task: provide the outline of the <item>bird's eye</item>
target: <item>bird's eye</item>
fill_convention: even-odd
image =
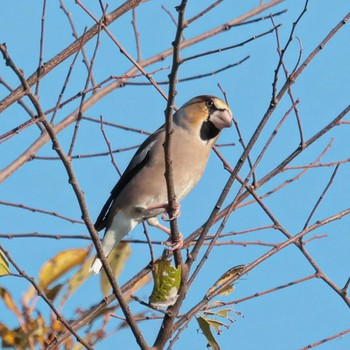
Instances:
[[[209,99],[207,100],[206,101],[206,105],[209,109],[210,108],[214,106],[214,104],[213,100]]]

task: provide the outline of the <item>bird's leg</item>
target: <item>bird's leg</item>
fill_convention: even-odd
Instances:
[[[183,246],[183,236],[180,232],[178,238],[175,242],[173,241],[172,241],[171,237],[166,241],[164,243],[170,250],[181,249]],[[149,225],[152,226],[156,227],[166,233],[167,233],[170,237],[171,233],[170,229],[160,224],[157,218],[158,217],[151,217],[146,220]]]
[[[160,209],[164,209],[165,210],[162,214],[161,216],[162,220],[167,221],[171,221],[179,217],[181,212],[180,209],[180,205],[176,200],[175,202],[175,207],[173,212],[171,213],[169,213],[170,210],[169,205],[168,203],[164,203],[156,205],[154,205],[146,207],[146,210]],[[169,218],[166,217],[167,213],[169,216]]]
[[[146,220],[149,225],[152,226],[153,226],[161,230],[167,234],[169,235],[171,234],[170,229],[160,224],[157,218],[158,217],[151,217]]]
[[[174,209],[171,214],[170,211],[169,205],[168,202],[165,209],[166,209],[165,213],[164,211],[161,216],[162,220],[167,221],[171,221],[179,217],[181,213],[180,206],[180,204],[176,201],[175,200],[175,205],[173,209]],[[167,213],[169,217],[169,218],[166,217]]]

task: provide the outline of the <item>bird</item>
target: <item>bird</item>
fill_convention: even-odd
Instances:
[[[149,225],[157,227],[170,234],[170,230],[159,223],[157,216],[161,214],[164,219],[167,212],[167,191],[165,175],[165,161],[163,145],[165,141],[165,123],[144,141],[136,152],[126,169],[112,190],[96,221],[95,226],[97,231],[106,230],[101,244],[104,255],[107,257],[115,245],[141,222],[146,221]],[[233,118],[232,113],[228,105],[218,97],[207,95],[201,95],[191,99],[175,112],[173,116],[173,132],[171,148],[171,154],[175,192],[177,201],[180,202],[195,186],[202,176],[207,164],[211,150],[223,129],[231,127]],[[89,270],[97,275],[103,266],[101,260],[96,256]],[[167,243],[174,250],[182,247],[183,240],[181,235],[179,242]],[[175,216],[179,216],[179,207],[176,211]]]

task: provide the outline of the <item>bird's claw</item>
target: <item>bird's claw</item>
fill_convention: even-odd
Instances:
[[[180,216],[181,211],[180,210],[180,204],[176,201],[174,209],[171,214],[170,211],[170,206],[168,205],[165,207],[166,211],[163,212],[161,216],[162,220],[168,222],[172,221]],[[169,215],[169,218],[166,216]]]
[[[177,241],[173,241],[171,237],[166,241],[164,243],[168,248],[168,249],[172,251],[177,249],[181,249],[183,247],[184,239],[183,241],[183,236],[180,232],[177,239],[175,240]]]

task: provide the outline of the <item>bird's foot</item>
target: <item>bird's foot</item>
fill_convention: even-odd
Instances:
[[[163,209],[165,210],[162,214],[161,216],[162,220],[167,221],[171,221],[179,217],[181,212],[180,209],[180,204],[176,201],[173,209],[171,213],[170,210],[171,212],[170,208],[169,203],[164,203],[156,205],[154,205],[146,207],[146,209],[147,211],[157,209]],[[169,218],[167,216],[168,214]]]
[[[169,250],[181,249],[183,246],[183,236],[180,232],[177,239],[174,242],[171,237],[171,233],[170,229],[160,224],[157,218],[156,217],[152,217],[147,219],[147,223],[152,226],[156,227],[166,233],[170,236],[168,240],[163,243],[164,245],[168,247]]]
[[[180,249],[182,248],[184,243],[183,236],[180,232],[178,236],[178,237],[174,242],[171,237],[165,242],[163,243],[169,248],[167,249],[174,251],[172,250]]]
[[[171,209],[168,203],[167,203],[165,208],[165,212],[163,212],[161,216],[162,220],[167,221],[171,221],[179,217],[181,213],[180,206],[180,204],[176,201],[173,209],[171,213],[170,210]],[[168,214],[169,218],[167,216]]]

